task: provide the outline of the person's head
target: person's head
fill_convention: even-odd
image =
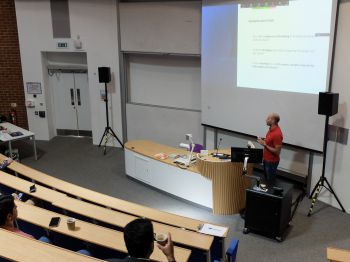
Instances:
[[[266,120],[266,124],[271,127],[271,126],[275,125],[279,125],[278,124],[280,120],[280,116],[276,113],[273,113],[269,114]]]
[[[127,224],[124,230],[124,239],[128,252],[131,257],[140,258],[149,258],[153,252],[154,248],[154,233],[153,226],[150,220],[146,219],[136,219]]]
[[[14,220],[18,219],[17,218],[18,213],[17,212],[17,206],[15,205],[14,198],[12,195],[1,195],[0,198],[0,227],[2,227],[8,225],[13,225]]]

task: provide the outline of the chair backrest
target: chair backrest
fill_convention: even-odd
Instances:
[[[229,247],[226,252],[227,260],[229,262],[234,262],[236,261],[236,257],[237,253],[239,240],[235,239],[232,239]]]
[[[239,240],[235,239],[232,239],[230,243],[230,245],[226,252],[226,262],[234,262],[236,261],[236,257],[237,253]],[[218,260],[213,260],[213,262],[221,262]]]

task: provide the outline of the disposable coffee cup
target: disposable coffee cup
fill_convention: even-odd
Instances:
[[[67,225],[69,230],[74,230],[75,228],[76,219],[75,218],[71,218],[71,217],[67,219]]]
[[[168,240],[168,235],[163,233],[159,233],[161,234],[156,234],[155,238],[157,243],[163,246],[166,245],[166,244]]]

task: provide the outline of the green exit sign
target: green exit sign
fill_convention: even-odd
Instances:
[[[57,42],[57,48],[61,49],[65,49],[68,48],[68,43],[66,42]]]

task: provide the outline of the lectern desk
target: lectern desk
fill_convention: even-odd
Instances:
[[[178,197],[209,208],[213,209],[214,214],[228,215],[238,213],[241,209],[245,207],[245,189],[252,185],[250,180],[241,176],[243,167],[242,163],[233,163],[208,156],[202,158],[198,156],[196,164],[186,169],[182,169],[173,163],[173,159],[169,158],[161,161],[154,156],[159,153],[172,154],[187,154],[185,150],[168,146],[145,140],[135,140],[129,141],[125,144],[125,166],[127,175],[144,183]],[[252,173],[253,167],[251,164],[248,169],[248,174]],[[219,150],[223,152],[230,154],[230,150]]]
[[[239,213],[239,211],[245,208],[245,190],[251,186],[251,180],[243,176],[242,177],[243,163],[234,163],[229,159],[225,161],[210,155],[202,157],[197,154],[197,167],[200,173],[205,177],[211,180],[212,182],[213,214],[228,215]],[[253,164],[248,164],[248,175],[251,175],[253,170]],[[230,150],[221,150],[220,152],[227,154],[231,154]]]

